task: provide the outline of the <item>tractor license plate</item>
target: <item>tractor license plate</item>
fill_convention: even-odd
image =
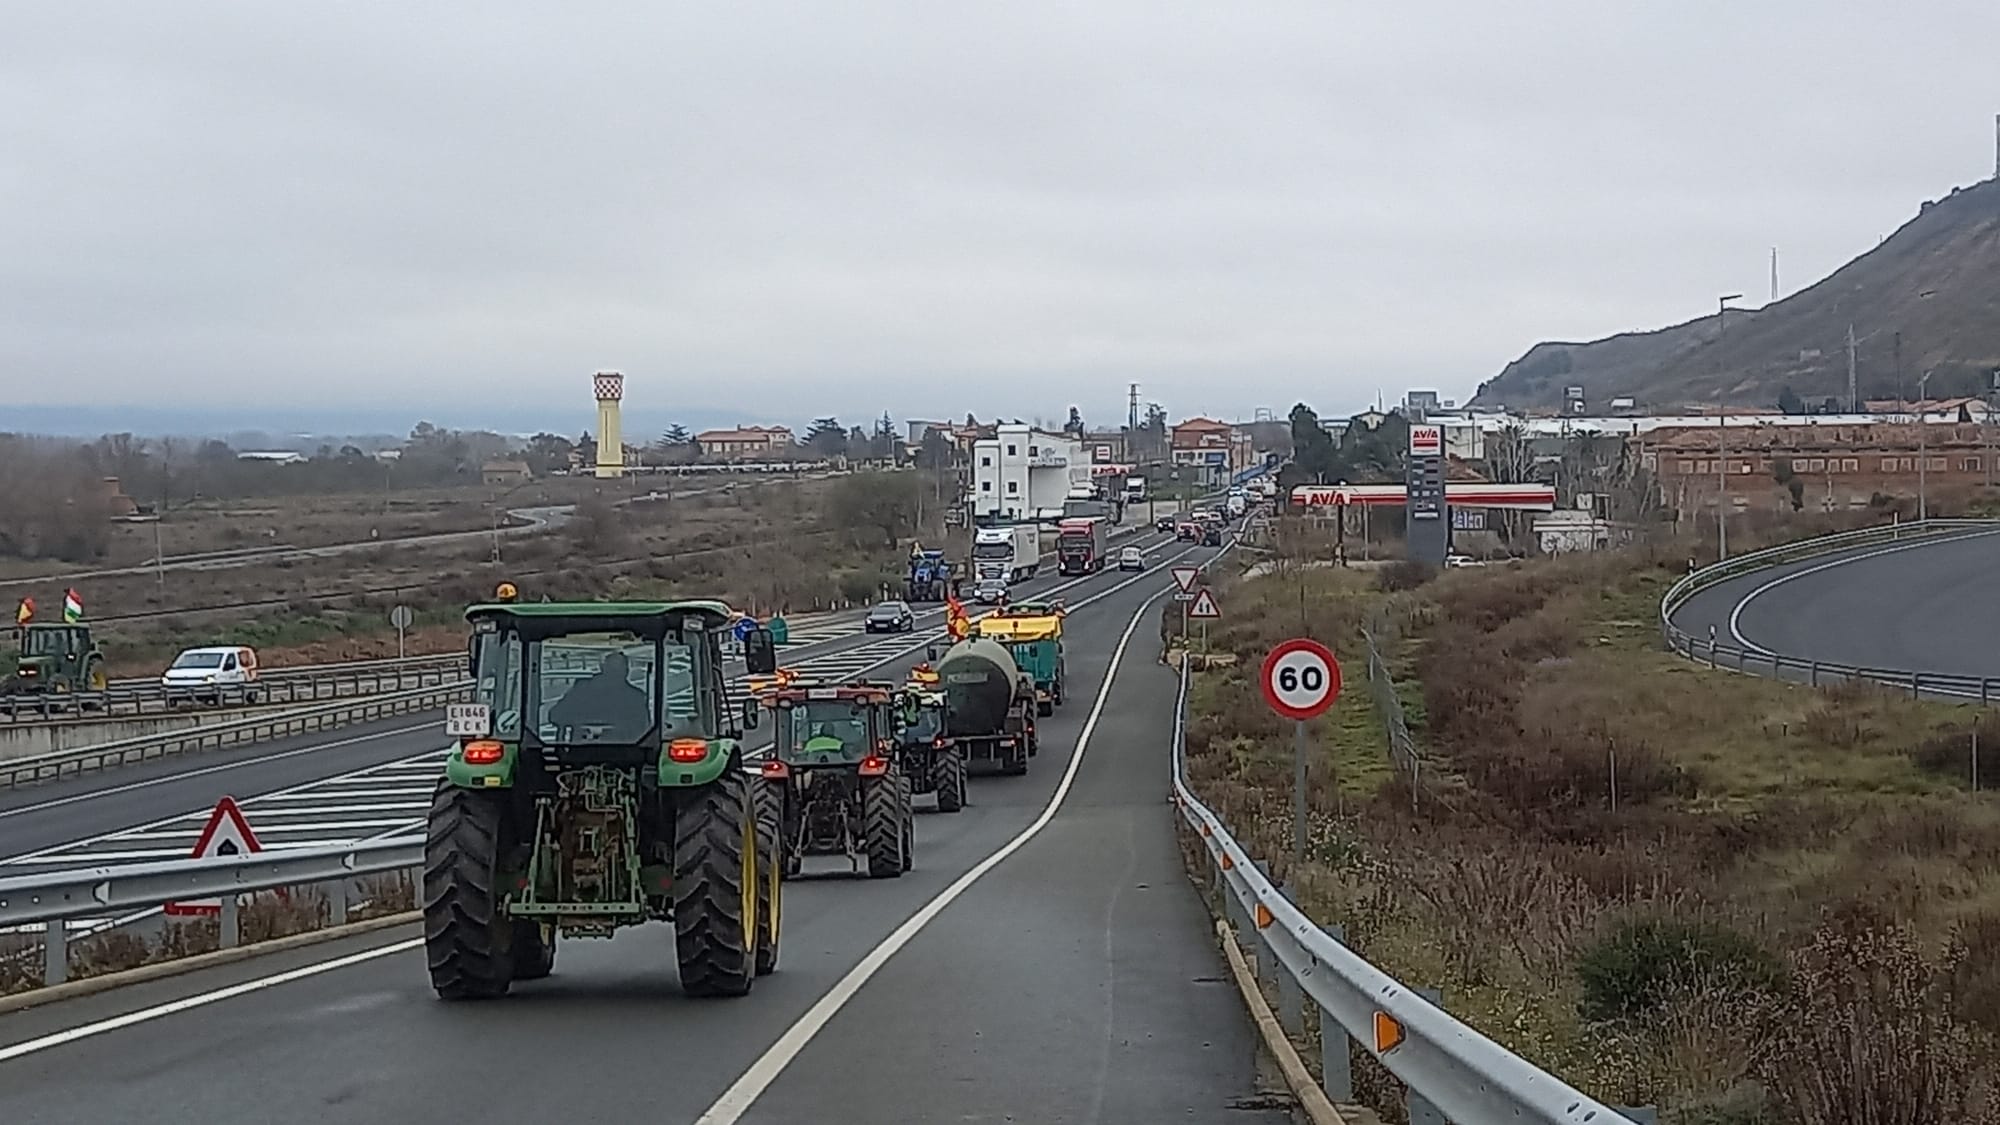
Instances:
[[[484,704],[448,704],[446,719],[446,734],[452,737],[484,737],[491,733],[490,708]]]

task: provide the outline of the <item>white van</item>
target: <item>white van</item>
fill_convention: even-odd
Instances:
[[[161,684],[169,703],[196,700],[218,704],[239,699],[246,703],[257,703],[263,693],[257,684],[258,664],[255,650],[240,646],[217,646],[188,649],[182,652],[161,677]]]

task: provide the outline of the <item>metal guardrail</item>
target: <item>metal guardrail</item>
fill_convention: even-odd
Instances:
[[[1347,1046],[1351,1036],[1444,1118],[1458,1125],[1535,1122],[1544,1125],[1632,1125],[1633,1119],[1588,1097],[1556,1077],[1523,1060],[1367,962],[1313,922],[1260,872],[1253,858],[1187,784],[1184,761],[1189,670],[1182,663],[1173,741],[1173,796],[1183,818],[1201,840],[1212,863],[1211,876],[1221,891],[1240,939],[1255,938],[1260,968],[1274,961],[1285,976],[1278,981],[1287,1023],[1302,1023],[1302,1016],[1285,997],[1288,990],[1311,998],[1319,1008],[1325,1092],[1336,1103],[1352,1102]],[[1374,1048],[1385,1018],[1401,1033],[1401,1041],[1382,1051]]]
[[[430,687],[357,697],[284,712],[203,725],[0,762],[0,788],[57,779],[66,775],[157,757],[249,743],[409,713],[440,710],[448,703],[463,700],[472,687],[471,680],[463,679]]]
[[[39,925],[44,929],[44,984],[57,985],[67,979],[69,938],[66,924],[69,919],[153,908],[175,900],[219,899],[220,905],[219,946],[230,949],[240,943],[238,896],[246,893],[329,883],[329,925],[345,925],[348,911],[347,883],[357,877],[422,867],[424,840],[411,839],[259,852],[249,856],[178,860],[57,871],[0,879],[0,930]]]
[[[1913,698],[1928,696],[1974,700],[1986,705],[2000,695],[2000,680],[1930,671],[1861,666],[1802,658],[1768,650],[1721,644],[1712,632],[1705,638],[1693,636],[1674,623],[1674,615],[1696,594],[1727,580],[1791,562],[1878,545],[1917,542],[1941,542],[2000,533],[2000,520],[1935,519],[1879,526],[1803,540],[1755,552],[1698,569],[1675,583],[1661,599],[1659,623],[1663,643],[1672,651],[1714,667],[1769,675],[1776,679],[1819,687],[1844,682],[1870,682],[1909,691]]]
[[[441,684],[463,675],[465,655],[458,653],[385,660],[375,660],[263,670],[255,683],[239,685],[190,685],[169,690],[157,679],[118,681],[102,692],[0,695],[0,725],[58,724],[175,713],[182,704],[198,708],[232,708],[309,703]]]

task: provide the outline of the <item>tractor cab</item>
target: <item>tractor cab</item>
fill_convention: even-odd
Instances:
[[[794,682],[762,692],[762,704],[774,713],[774,761],[786,767],[809,768],[822,766],[865,767],[893,745],[894,729],[891,690],[887,685],[867,683],[811,687]]]
[[[18,626],[18,648],[6,681],[8,691],[19,693],[57,693],[101,691],[106,687],[102,650],[96,645],[89,625],[77,623],[29,623]]]

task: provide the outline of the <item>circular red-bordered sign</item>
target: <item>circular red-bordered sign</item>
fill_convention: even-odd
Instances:
[[[1295,638],[1277,645],[1262,663],[1260,685],[1265,699],[1274,711],[1286,718],[1303,721],[1321,715],[1338,697],[1343,682],[1337,657],[1324,645],[1311,639]]]

